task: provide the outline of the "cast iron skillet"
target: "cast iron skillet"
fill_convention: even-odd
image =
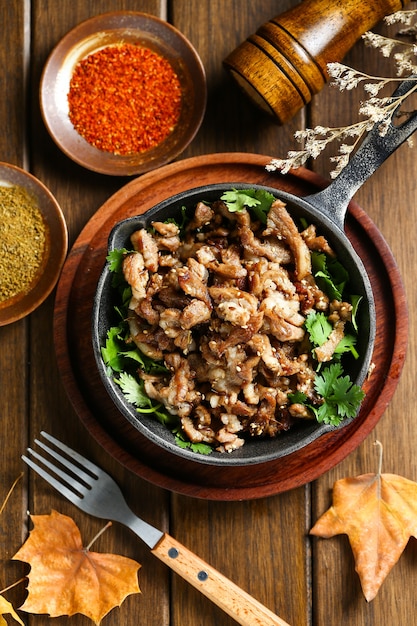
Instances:
[[[303,217],[317,225],[318,232],[326,237],[350,275],[349,293],[363,296],[358,319],[359,333],[357,347],[360,356],[359,360],[344,361],[344,368],[356,384],[362,385],[368,372],[372,357],[376,328],[374,297],[369,279],[362,262],[344,233],[344,223],[348,205],[355,192],[376,170],[417,128],[417,114],[413,114],[400,126],[390,125],[387,135],[381,137],[376,126],[371,130],[349,163],[332,183],[324,190],[303,198],[271,188],[245,183],[221,183],[187,190],[163,201],[143,214],[119,222],[113,229],[109,237],[108,249],[131,248],[130,235],[137,229],[150,226],[152,221],[164,221],[170,217],[179,217],[182,206],[192,211],[199,200],[213,201],[219,199],[224,191],[234,188],[260,188],[265,189],[285,202],[294,219]],[[105,343],[108,329],[118,321],[114,308],[116,304],[116,292],[111,286],[112,276],[106,265],[99,280],[93,308],[92,331],[93,348],[100,376],[107,391],[117,408],[131,424],[154,443],[177,456],[205,464],[223,466],[240,466],[265,462],[291,454],[311,443],[334,427],[312,421],[293,426],[289,431],[281,434],[275,439],[249,439],[243,447],[229,454],[214,452],[207,457],[177,446],[171,433],[152,417],[138,412],[135,407],[127,402],[119,387],[107,374],[101,355],[101,348]],[[409,87],[410,81],[404,81],[393,95],[400,95]],[[343,428],[350,420],[344,420],[339,428]]]

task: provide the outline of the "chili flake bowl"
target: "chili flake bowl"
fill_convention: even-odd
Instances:
[[[23,318],[32,312],[50,295],[58,280],[68,249],[68,238],[66,222],[60,207],[54,197],[44,184],[32,175],[19,167],[5,163],[0,163],[0,188],[20,187],[33,199],[34,205],[41,215],[43,221],[44,241],[42,256],[35,273],[27,287],[21,291],[13,293],[10,298],[0,300],[0,326],[6,325]],[[5,243],[5,251],[0,251],[2,255],[8,255],[8,250]],[[0,277],[0,286],[5,279],[3,273]],[[1,223],[0,228],[6,224]],[[14,254],[12,249],[10,255]]]
[[[136,12],[122,12],[101,14],[81,23],[64,36],[51,53],[43,70],[40,86],[40,104],[42,116],[46,127],[53,140],[66,155],[81,166],[99,173],[118,176],[138,175],[157,168],[172,161],[183,152],[198,132],[205,113],[207,94],[205,71],[198,54],[189,41],[175,28],[166,22],[152,15]],[[180,84],[181,98],[179,118],[170,134],[159,143],[142,152],[122,155],[100,149],[82,137],[70,121],[70,108],[68,100],[71,79],[78,64],[89,56],[110,47],[124,44],[134,45],[146,49],[168,61]]]

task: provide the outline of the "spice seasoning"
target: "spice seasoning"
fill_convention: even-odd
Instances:
[[[0,186],[0,303],[29,290],[42,265],[46,246],[46,225],[37,204],[36,199],[23,188],[16,186]]]
[[[77,64],[71,79],[68,96],[69,116],[74,127],[87,141],[98,149],[120,155],[126,155],[144,152],[158,145],[171,133],[179,119],[181,106],[181,86],[177,75],[167,59],[147,48],[132,44],[119,44],[106,47],[91,54]]]

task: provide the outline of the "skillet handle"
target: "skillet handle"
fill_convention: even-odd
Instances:
[[[349,162],[332,183],[324,190],[306,197],[306,201],[327,215],[343,230],[345,217],[348,205],[355,193],[362,185],[382,164],[390,155],[408,139],[417,128],[417,111],[415,111],[401,124],[397,125],[389,124],[388,131],[384,136],[380,136],[377,124],[371,129]],[[402,96],[413,87],[417,88],[417,75],[414,75],[400,84],[392,96],[394,98]]]

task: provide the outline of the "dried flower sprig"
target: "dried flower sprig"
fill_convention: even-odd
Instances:
[[[405,74],[417,75],[417,63],[413,62],[417,54],[417,44],[410,42],[382,36],[368,31],[363,37],[365,45],[378,49],[385,57],[393,57],[397,70],[397,77],[372,76],[341,63],[328,63],[328,74],[333,80],[332,85],[338,87],[340,91],[353,89],[361,85],[368,97],[360,103],[359,114],[366,118],[349,126],[332,128],[320,126],[297,131],[294,136],[297,142],[303,144],[303,149],[289,151],[285,159],[274,159],[265,167],[269,171],[279,170],[284,174],[290,170],[302,166],[311,158],[316,159],[330,143],[337,141],[339,145],[338,154],[329,158],[336,165],[329,175],[334,179],[347,164],[352,153],[365,133],[378,123],[381,136],[386,133],[402,102],[417,90],[417,77],[410,77],[410,89],[399,97],[378,97],[379,92],[389,84],[403,82]],[[410,27],[407,31],[413,31],[417,37],[417,9],[406,11],[399,11],[385,18],[386,24],[402,23]]]
[[[417,71],[417,65],[414,61],[417,54],[417,44],[395,39],[394,39],[370,32],[363,34],[363,38],[366,45],[380,50],[384,57],[388,57],[392,56],[397,67],[397,76],[403,76],[406,74],[415,74]],[[393,50],[400,48],[400,51],[392,55]]]
[[[397,23],[401,23],[408,26],[412,26],[416,16],[416,12],[415,8],[410,10],[401,10],[393,13],[385,17],[384,20],[388,25],[392,25]]]

